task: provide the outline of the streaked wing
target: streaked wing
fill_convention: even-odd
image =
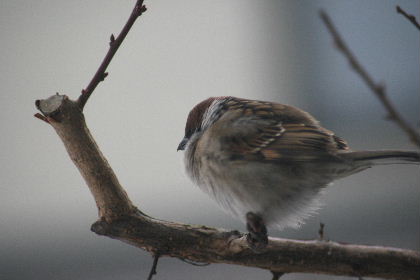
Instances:
[[[267,120],[249,119],[249,118],[244,121],[247,125],[242,124],[243,128],[246,128],[240,131],[243,133],[233,134],[225,138],[226,142],[230,144],[227,150],[235,154],[240,155],[247,155],[256,154],[269,146],[278,139],[284,133],[284,129],[281,123],[277,121],[273,120]],[[254,122],[256,124],[250,124]]]
[[[305,124],[283,124],[284,131],[282,135],[265,148],[260,150],[260,154],[262,155],[264,160],[275,161],[293,161],[298,162],[320,160],[325,160],[334,158],[338,150],[346,150],[348,148],[344,141],[329,131],[320,127],[304,125]]]
[[[320,127],[317,121],[307,113],[294,107],[278,104],[256,101],[237,99],[233,99],[229,105],[231,110],[227,115],[225,120],[221,120],[223,124],[223,139],[222,143],[224,150],[232,154],[231,159],[236,159],[245,158],[249,160],[268,161],[289,161],[301,162],[334,158],[338,150],[347,150],[348,147],[345,141],[335,135],[330,131]]]

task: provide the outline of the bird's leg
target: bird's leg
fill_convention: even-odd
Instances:
[[[246,219],[247,223],[246,222],[248,232],[247,237],[247,241],[249,245],[253,250],[257,251],[263,249],[267,246],[268,242],[267,230],[262,217],[259,215],[252,212],[248,212],[246,215]]]

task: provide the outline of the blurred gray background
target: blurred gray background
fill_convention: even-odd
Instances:
[[[376,80],[385,82],[391,99],[410,123],[418,127],[420,106],[419,83],[419,33],[410,22],[394,11],[397,4],[419,18],[420,2],[407,0],[341,1],[337,0],[263,1],[234,0],[230,1],[169,1],[146,1],[149,10],[136,23],[108,69],[110,75],[97,89],[85,108],[88,126],[133,201],[146,213],[162,219],[233,229],[244,230],[244,226],[223,212],[184,175],[181,152],[177,153],[176,148],[182,137],[187,114],[194,104],[209,96],[228,95],[274,101],[298,106],[312,113],[327,127],[346,139],[354,149],[415,149],[397,126],[385,119],[385,110],[336,50],[318,15],[320,7],[327,10],[347,42]],[[52,128],[32,116],[36,111],[33,101],[60,92],[76,98],[92,77],[107,50],[110,33],[119,33],[131,10],[135,0],[56,1],[3,1],[0,5],[1,70],[0,91],[0,279],[146,279],[152,260],[148,253],[117,241],[96,235],[88,230],[97,217],[97,210],[89,191]],[[334,241],[402,247],[419,250],[420,216],[420,175],[418,166],[399,166],[378,167],[336,182],[325,195],[325,207],[299,230],[271,231],[272,236],[309,239],[316,237],[319,221],[326,223],[326,236]],[[192,266],[175,259],[164,258],[159,262],[157,279],[271,279],[267,271],[228,265]],[[339,277],[290,274],[281,279],[334,279]]]

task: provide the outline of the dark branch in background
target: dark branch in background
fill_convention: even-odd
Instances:
[[[80,107],[82,111],[86,103],[92,93],[100,82],[104,80],[109,74],[105,72],[112,59],[115,54],[128,33],[136,20],[142,13],[146,11],[146,8],[143,4],[144,0],[138,0],[128,20],[119,35],[118,35],[116,39],[112,33],[110,37],[109,49],[107,53],[97,71],[92,79],[86,88],[82,90],[81,94],[78,100],[79,107]]]
[[[98,210],[99,220],[92,225],[91,230],[97,234],[116,239],[145,250],[154,254],[154,260],[149,279],[156,273],[156,268],[159,257],[165,256],[174,257],[191,263],[227,263],[260,268],[272,271],[273,279],[277,279],[284,273],[300,272],[305,273],[317,273],[337,275],[378,277],[393,279],[419,279],[420,254],[414,251],[392,248],[344,244],[314,240],[306,241],[270,238],[268,245],[262,252],[257,253],[250,249],[244,235],[239,232],[158,220],[144,214],[133,205],[89,131],[82,111],[89,97],[99,82],[106,77],[105,71],[117,49],[133,24],[135,19],[146,10],[141,1],[137,1],[128,21],[118,37],[111,36],[110,49],[91,82],[76,102],[66,96],[58,94],[35,102],[37,108],[43,113],[34,115],[51,125],[60,137],[70,157],[82,175],[95,199]]]
[[[419,30],[420,30],[420,26],[418,22],[416,20],[415,16],[408,14],[399,6],[397,4],[396,9],[397,13],[399,13],[403,15],[405,17]]]
[[[320,241],[324,240],[324,231],[325,225],[324,223],[320,223],[320,226],[318,232],[319,236],[319,240],[322,240]]]
[[[272,275],[272,280],[279,280],[284,274],[285,273],[279,272],[271,271]]]
[[[160,258],[160,254],[158,253],[157,252],[154,256],[154,258],[151,270],[147,279],[148,280],[152,280],[153,276],[156,275],[157,271],[156,271],[159,258]]]
[[[333,38],[335,45],[340,52],[347,58],[352,68],[362,79],[377,97],[381,102],[387,111],[389,119],[397,123],[400,128],[404,130],[409,137],[410,141],[417,146],[420,147],[420,134],[407,123],[402,117],[388,98],[385,87],[384,85],[375,83],[373,79],[362,66],[352,52],[347,46],[336,29],[330,18],[325,11],[320,10],[320,16]]]

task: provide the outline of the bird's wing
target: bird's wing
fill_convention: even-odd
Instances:
[[[215,129],[218,129],[218,135],[221,135],[221,145],[223,150],[231,155],[231,159],[246,159],[250,160],[300,162],[328,159],[335,158],[335,154],[340,150],[348,150],[346,142],[332,133],[332,132],[321,127],[316,120],[307,113],[296,108],[290,106],[265,102],[250,101],[245,103],[242,101],[237,104],[221,119],[216,123]]]
[[[320,127],[313,126],[302,124],[283,124],[284,132],[269,145],[261,149],[259,152],[264,160],[284,161],[294,161],[298,162],[320,160],[330,160],[335,158],[337,151],[349,149],[346,144],[341,138],[336,136],[331,132]]]

